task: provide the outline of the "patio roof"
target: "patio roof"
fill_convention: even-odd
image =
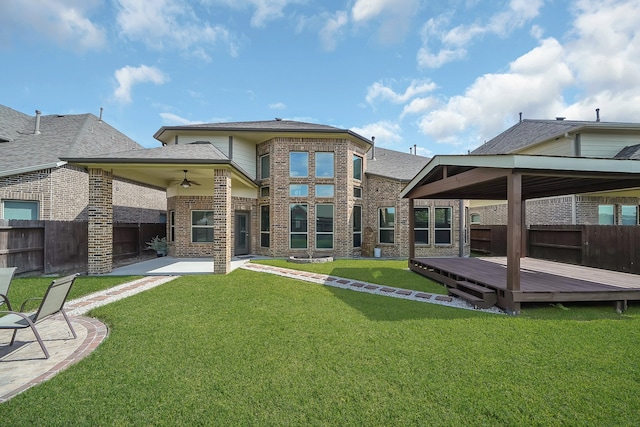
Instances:
[[[401,197],[407,198],[458,199],[507,200],[507,177],[516,174],[522,175],[522,200],[528,199],[573,194],[634,188],[640,188],[640,164],[637,160],[563,157],[523,155],[446,155],[434,157],[401,192]]]

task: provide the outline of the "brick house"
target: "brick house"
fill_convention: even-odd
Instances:
[[[570,157],[624,159],[640,160],[640,123],[601,122],[598,117],[596,121],[573,121],[560,118],[553,120],[523,120],[487,142],[472,152],[472,155],[514,154]],[[610,192],[586,193],[531,200],[526,201],[526,225],[560,225],[585,224],[636,225],[640,223],[640,189],[633,189]],[[507,224],[507,202],[485,201],[472,201],[470,207],[470,220],[472,224],[494,225]]]
[[[365,256],[406,257],[409,253],[409,201],[399,198],[400,191],[427,162],[428,158],[374,147],[373,141],[351,131],[324,125],[277,119],[269,121],[223,123],[162,127],[153,136],[162,143],[162,147],[119,153],[68,157],[64,160],[88,169],[93,184],[90,203],[93,211],[108,214],[111,180],[117,177],[166,188],[167,204],[169,255],[179,257],[214,257],[214,273],[228,273],[231,257],[252,254],[279,257],[354,257]],[[454,255],[462,251],[468,254],[467,221],[460,221],[460,201],[425,201],[414,207],[416,219],[416,252],[425,255]],[[95,273],[110,271],[111,267],[106,245],[97,243],[90,257]],[[90,221],[96,224],[95,240],[109,241],[109,228],[98,214],[93,221],[90,214]]]
[[[30,116],[0,105],[0,219],[56,220],[61,221],[88,221],[89,176],[84,168],[68,164],[62,157],[83,155],[111,151],[121,151],[142,149],[140,145],[115,129],[101,119],[91,114],[65,115],[43,115],[37,110],[35,116]],[[124,179],[115,179],[113,185],[113,221],[117,223],[132,222],[163,222],[166,209],[166,200],[163,189],[141,185]]]

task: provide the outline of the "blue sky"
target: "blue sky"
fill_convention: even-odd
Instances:
[[[521,111],[524,118],[595,120],[595,108],[600,108],[602,121],[640,122],[640,0],[518,0],[504,1],[470,0],[427,1],[411,0],[191,0],[1,0],[0,5],[0,53],[2,57],[0,103],[32,116],[37,108],[46,114],[102,113],[107,122],[146,147],[160,146],[152,135],[162,126],[215,122],[269,120],[276,117],[325,124],[353,130],[367,137],[376,136],[376,145],[407,152],[415,144],[422,155],[466,153],[516,123]]]

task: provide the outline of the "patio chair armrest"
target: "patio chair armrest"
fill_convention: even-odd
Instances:
[[[7,307],[11,312],[12,308],[8,298],[6,295],[0,293],[0,299],[2,299],[7,306]]]
[[[20,308],[20,312],[24,312],[24,308],[26,304],[30,301],[34,301],[38,300],[38,301],[43,299],[42,297],[38,297],[36,298],[30,298],[24,301],[21,306]]]
[[[27,321],[29,325],[32,325],[33,323],[31,319],[27,314],[20,312],[9,310],[0,310],[0,318],[4,317],[6,315],[13,314],[17,315],[21,317]]]

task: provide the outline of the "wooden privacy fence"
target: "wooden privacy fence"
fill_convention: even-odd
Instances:
[[[0,220],[0,267],[17,267],[16,274],[49,274],[68,271],[85,271],[88,266],[88,223],[79,221],[46,221]],[[113,235],[113,256],[114,262],[137,257],[144,253],[145,242],[157,235],[164,236],[166,232],[166,224],[114,224]]]
[[[534,225],[527,230],[527,256],[534,258],[542,259],[630,273],[640,274],[640,226],[578,225]],[[507,237],[505,225],[496,226],[471,226],[471,250],[492,255],[502,256],[506,254]]]

